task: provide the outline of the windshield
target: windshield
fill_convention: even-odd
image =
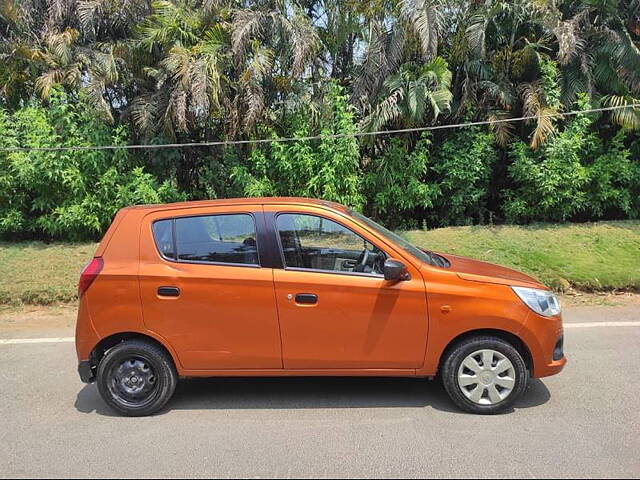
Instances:
[[[416,247],[406,240],[397,234],[387,229],[381,225],[365,216],[355,211],[350,209],[348,213],[368,226],[375,231],[390,239],[397,244],[408,253],[422,261],[430,264],[434,264],[434,260],[432,256],[431,252],[426,252]]]

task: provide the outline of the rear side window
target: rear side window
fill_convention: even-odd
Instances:
[[[162,220],[160,221],[156,221],[153,225],[153,232],[157,248],[163,256],[171,259],[175,259],[175,251],[173,239],[173,220]]]
[[[254,218],[248,214],[224,214],[220,215],[185,217],[159,221],[154,223],[154,236],[158,249],[165,257],[180,261],[204,263],[220,263],[254,265],[258,265],[258,256]],[[170,234],[165,234],[163,222],[168,222]],[[166,246],[163,242],[163,238],[171,238],[170,247]]]

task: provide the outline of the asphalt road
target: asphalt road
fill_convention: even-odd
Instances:
[[[114,415],[101,401],[94,385],[85,386],[78,380],[73,343],[0,344],[0,476],[5,477],[193,477],[640,477],[640,305],[622,307],[578,307],[565,312],[565,322],[582,324],[566,329],[566,349],[570,362],[561,375],[533,382],[512,413],[492,417],[474,416],[455,411],[439,383],[415,379],[216,379],[183,381],[164,413],[150,418],[123,418]],[[38,331],[0,330],[0,337],[38,337]],[[67,329],[57,332],[47,331],[47,336],[67,337],[73,333]],[[628,326],[601,322],[631,322]]]

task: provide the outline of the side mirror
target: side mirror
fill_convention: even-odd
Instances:
[[[408,280],[409,276],[406,266],[402,262],[398,260],[392,259],[385,260],[383,271],[385,280],[390,281],[395,281]]]

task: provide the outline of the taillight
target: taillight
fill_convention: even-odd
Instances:
[[[101,271],[104,265],[103,257],[94,257],[84,268],[81,273],[78,288],[78,297],[81,297],[91,285]]]

